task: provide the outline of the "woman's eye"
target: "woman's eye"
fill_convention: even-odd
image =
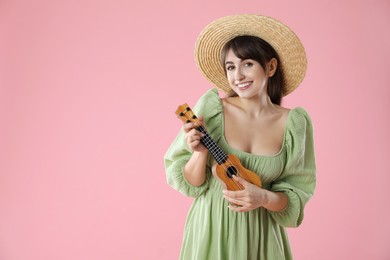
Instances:
[[[235,69],[234,68],[234,66],[227,66],[226,69],[228,71]]]
[[[245,64],[246,67],[250,67],[253,66],[253,63],[249,62]]]

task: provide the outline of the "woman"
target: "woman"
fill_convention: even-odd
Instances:
[[[208,90],[197,103],[194,110],[218,145],[228,154],[235,154],[244,166],[259,175],[262,181],[261,188],[237,176],[232,177],[245,188],[238,191],[227,190],[225,185],[215,175],[215,162],[201,141],[203,134],[196,130],[194,123],[187,123],[174,141],[165,155],[165,161],[168,183],[174,188],[188,196],[195,198],[187,218],[181,252],[181,259],[209,259],[213,260],[246,259],[293,259],[285,228],[299,226],[302,222],[305,205],[313,194],[315,186],[315,162],[311,119],[303,108],[286,109],[280,106],[282,97],[292,92],[304,78],[306,67],[306,56],[301,43],[295,34],[285,25],[269,17],[253,15],[239,15],[225,17],[214,21],[203,30],[198,39],[195,50],[197,64],[203,75],[220,89],[228,94],[226,98],[220,98],[216,89]]]

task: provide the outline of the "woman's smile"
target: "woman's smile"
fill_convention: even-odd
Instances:
[[[236,84],[239,89],[241,90],[245,90],[249,88],[252,84],[254,82],[246,82],[242,83]]]

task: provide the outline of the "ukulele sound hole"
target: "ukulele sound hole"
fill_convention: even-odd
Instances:
[[[231,166],[227,168],[227,174],[230,179],[231,177],[232,179],[233,175],[237,175],[237,169],[233,166]]]

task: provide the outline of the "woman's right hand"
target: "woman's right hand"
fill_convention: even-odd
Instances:
[[[207,152],[207,149],[200,141],[204,134],[197,130],[196,129],[197,125],[195,123],[191,122],[183,125],[183,129],[185,133],[185,139],[190,149],[195,152]],[[203,117],[199,115],[199,120],[205,129]]]

